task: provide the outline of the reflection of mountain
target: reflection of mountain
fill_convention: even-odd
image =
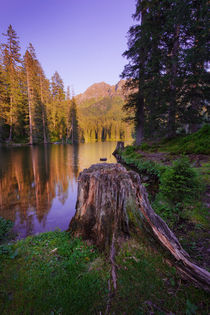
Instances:
[[[48,213],[52,205],[52,201],[56,196],[63,204],[68,197],[68,186],[74,182],[78,172],[78,148],[68,145],[55,146],[45,145],[17,148],[0,148],[0,215],[15,222],[17,214],[21,224],[27,220],[27,224],[31,226],[33,222],[30,216],[35,213],[36,217],[40,223],[44,224]]]

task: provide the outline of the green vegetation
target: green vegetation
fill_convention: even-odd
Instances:
[[[13,226],[13,222],[9,220],[3,219],[5,218],[0,217],[0,242],[5,239],[8,235],[8,234]]]
[[[192,167],[187,157],[181,157],[180,159],[173,161],[174,156],[172,154],[170,157],[172,165],[165,165],[162,163],[150,160],[150,153],[145,154],[141,150],[142,146],[127,146],[120,154],[124,163],[136,169],[140,174],[147,187],[152,205],[155,211],[173,228],[182,221],[190,222],[207,228],[208,224],[208,218],[206,208],[206,206],[201,203],[202,194],[205,190],[205,184],[209,184],[209,163],[205,163],[199,170]],[[203,130],[192,135],[193,139],[197,138],[200,133],[201,139],[203,139],[205,134],[204,131],[207,127],[203,127]],[[157,146],[149,146],[148,152],[153,152]]]
[[[210,154],[210,125],[204,125],[200,130],[190,135],[183,137],[180,136],[176,138],[170,140],[164,141],[159,145],[159,151],[165,151],[177,154],[181,153],[182,154]]]
[[[104,314],[108,303],[108,280],[110,276],[111,270],[109,261],[92,247],[88,246],[79,239],[72,239],[69,233],[56,231],[30,237],[7,246],[7,250],[1,251],[0,260],[1,271],[0,278],[0,310],[2,315],[13,314],[67,314]],[[199,314],[207,314],[209,310],[208,297],[207,293],[188,284],[180,279],[174,268],[167,266],[161,253],[154,253],[154,249],[150,247],[149,242],[143,235],[137,233],[134,237],[124,244],[116,258],[117,270],[117,291],[112,296],[110,302],[110,313],[147,314],[153,312],[157,314],[175,313],[180,314],[193,314],[192,309],[196,309]]]
[[[171,202],[175,205],[179,203],[190,203],[198,199],[201,191],[201,182],[198,177],[198,173],[192,168],[188,159],[185,157],[174,161],[171,167],[168,167],[162,175],[160,181],[160,191],[165,198],[170,202]]]
[[[147,1],[137,0],[135,13],[133,14],[134,24],[130,28],[128,32],[128,42],[127,49],[123,55],[129,60],[123,71],[121,77],[126,79],[126,86],[130,92],[124,106],[129,121],[133,120],[136,128],[136,144],[140,146],[145,136],[154,138],[159,137],[167,137],[172,138],[176,136],[178,132],[187,128],[189,133],[196,131],[202,123],[208,122],[209,118],[208,106],[209,98],[208,86],[209,78],[208,64],[209,58],[208,35],[208,0],[198,1],[182,0],[160,1],[153,0]],[[195,149],[188,147],[186,152]],[[199,152],[204,148],[198,148]]]
[[[209,126],[205,125],[199,131],[187,136],[180,136],[174,139],[157,142],[152,144],[151,142],[143,144],[139,146],[129,146],[119,153],[123,160],[126,164],[135,168],[139,172],[142,182],[146,186],[153,209],[170,227],[178,238],[183,247],[197,264],[210,271],[209,260],[208,244],[210,224],[208,207],[209,203],[210,167],[207,154],[209,153]],[[129,216],[135,225],[136,219],[135,212],[129,212]],[[189,307],[192,300],[188,299],[187,307],[190,309],[186,313],[193,312],[193,307]],[[191,161],[191,165],[187,156],[182,153],[187,152],[191,154],[189,157]],[[156,179],[154,182],[154,174],[156,174]]]
[[[8,251],[1,254],[0,259],[1,268],[0,295],[0,314],[92,314],[98,310],[103,304],[103,298],[106,292],[105,287],[105,281],[107,285],[107,274],[106,269],[102,271],[95,262],[98,257],[98,254],[95,249],[86,245],[79,239],[71,239],[69,233],[56,231],[29,237],[12,245],[8,246]],[[11,255],[13,251],[15,255]]]
[[[21,57],[18,37],[11,24],[6,32],[4,42],[0,44],[0,142],[11,142],[25,143],[29,142],[30,144],[54,142],[67,143],[75,143],[80,142],[131,139],[132,128],[122,121],[123,114],[122,109],[124,102],[124,97],[122,91],[123,82],[119,83],[115,86],[110,86],[104,83],[96,84],[92,92],[91,87],[82,95],[73,96],[74,93],[68,86],[65,92],[63,80],[56,70],[50,80],[45,76],[44,71],[36,55],[35,49],[30,43],[23,57]]]
[[[186,136],[187,135],[180,135],[170,139],[164,138],[166,139],[157,140],[152,144],[150,141],[142,143],[141,145],[134,148],[147,152],[167,152],[171,154],[204,154],[208,155],[210,152],[210,125],[205,123],[198,131]]]
[[[179,278],[174,268],[169,267],[165,262],[162,255],[154,249],[150,247],[149,242],[141,234],[139,237],[131,240],[124,244],[124,245],[116,259],[117,264],[120,266],[118,273],[118,284],[119,288],[113,302],[112,311],[119,314],[123,314],[125,312],[127,314],[167,314],[171,312],[175,314],[193,314],[193,312],[190,313],[190,306],[195,309],[201,314],[205,314],[208,308],[208,294],[186,284]]]
[[[123,139],[127,140],[132,138],[132,126],[130,126],[121,120],[124,118],[122,107],[124,103],[123,96],[115,95],[113,91],[113,95],[104,97],[101,99],[99,96],[98,100],[94,98],[88,99],[81,102],[78,107],[78,111],[80,119],[79,120],[80,125],[81,139],[86,142],[93,141],[119,141]],[[96,85],[100,87],[100,83]]]
[[[165,166],[157,163],[153,161],[143,159],[141,153],[138,152],[138,145],[137,147],[133,146],[127,146],[123,152],[121,152],[121,156],[124,162],[127,164],[131,166],[135,166],[140,173],[143,174],[148,175],[152,177],[159,178],[164,171],[165,170]]]

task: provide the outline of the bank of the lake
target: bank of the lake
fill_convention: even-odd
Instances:
[[[210,159],[209,155],[210,141],[210,127],[206,125],[197,132],[188,136],[180,136],[172,140],[150,141],[144,143],[140,146],[127,146],[116,154],[118,161],[140,173],[142,181],[147,188],[152,206],[155,212],[163,218],[173,231],[178,238],[182,245],[192,258],[194,262],[210,271],[209,243],[210,219],[209,207],[210,205],[210,179],[209,175],[210,167]]]

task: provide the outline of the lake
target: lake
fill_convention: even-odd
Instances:
[[[100,163],[100,158],[106,157],[108,163],[115,163],[116,160],[112,154],[116,146],[116,142],[104,142],[100,143],[95,143],[79,144],[78,146],[53,144],[51,145],[42,145],[18,147],[12,147],[0,146],[0,216],[14,221],[14,230],[17,234],[17,238],[22,238],[37,233],[55,230],[57,228],[65,231],[68,227],[71,219],[74,215],[77,195],[77,179],[80,172],[91,165],[96,163]]]

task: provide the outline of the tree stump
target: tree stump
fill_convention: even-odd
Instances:
[[[76,213],[69,225],[69,229],[74,236],[81,236],[84,240],[88,240],[97,246],[102,250],[109,250],[113,245],[113,239],[115,242],[127,239],[130,235],[130,218],[134,217],[139,227],[151,235],[170,255],[175,266],[182,276],[189,279],[199,286],[208,290],[210,289],[210,273],[189,261],[189,256],[184,250],[176,237],[166,224],[153,210],[150,205],[145,187],[141,183],[139,175],[133,171],[127,171],[121,164],[108,164],[107,163],[94,165],[80,173],[78,180],[78,192],[76,208]]]
[[[119,163],[121,160],[121,155],[118,153],[122,150],[124,150],[124,142],[120,141],[119,142],[118,140],[117,145],[113,153],[112,153],[116,158]]]

